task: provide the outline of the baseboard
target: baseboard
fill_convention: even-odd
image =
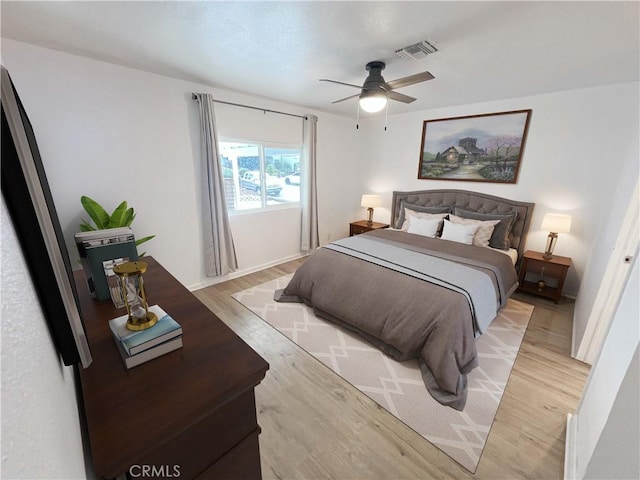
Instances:
[[[186,287],[190,291],[194,291],[247,275],[259,271],[284,263],[307,256],[307,254],[301,253],[276,260],[260,265],[236,271],[221,277],[215,277],[203,282],[197,283]]]
[[[564,480],[576,480],[577,458],[576,445],[575,445],[577,433],[577,415],[567,414],[567,421],[565,443],[564,475]]]

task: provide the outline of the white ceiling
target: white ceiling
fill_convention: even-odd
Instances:
[[[321,77],[361,85],[367,75],[365,63],[377,59],[388,63],[384,75],[387,81],[427,70],[437,78],[398,90],[419,100],[409,105],[391,102],[389,114],[638,80],[640,69],[640,2],[447,1],[375,2],[297,2],[149,1],[133,2],[1,1],[1,33],[3,37],[199,83],[253,94],[337,114],[355,116],[356,100],[331,105],[332,101],[358,92],[355,88],[318,81]],[[395,55],[395,50],[426,39],[436,42],[439,52],[411,63]]]

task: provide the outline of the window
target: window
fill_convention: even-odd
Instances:
[[[291,204],[300,204],[300,165],[301,147],[268,145],[259,143],[221,141],[219,146],[223,169],[228,211],[252,210],[268,208]]]

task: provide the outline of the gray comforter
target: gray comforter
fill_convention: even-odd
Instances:
[[[357,332],[383,351],[399,361],[418,357],[423,378],[430,393],[439,402],[459,410],[464,408],[467,395],[466,376],[478,363],[474,337],[485,329],[517,285],[516,272],[508,256],[490,249],[409,234],[401,231],[380,230],[343,240],[322,248],[313,253],[297,271],[285,289],[275,293],[278,301],[303,301],[312,306],[317,314]]]

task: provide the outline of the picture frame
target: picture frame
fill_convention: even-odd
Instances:
[[[510,111],[427,120],[423,124],[418,171],[418,179],[465,181],[497,183],[517,183],[532,109]]]

